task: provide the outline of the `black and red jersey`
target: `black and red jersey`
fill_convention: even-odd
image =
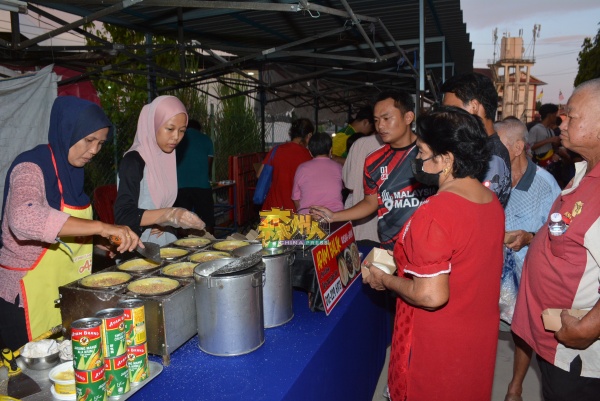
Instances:
[[[416,158],[418,150],[414,143],[406,147],[396,149],[387,144],[368,155],[365,161],[364,176],[363,182],[365,195],[378,195],[378,233],[382,246],[386,249],[393,250],[395,242],[404,224],[422,202],[437,191],[437,187],[428,187],[416,181],[413,175],[410,161]]]

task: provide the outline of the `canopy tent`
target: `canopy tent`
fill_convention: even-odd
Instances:
[[[140,62],[127,43],[113,43],[98,39],[102,46],[40,46],[41,41],[71,30],[87,37],[96,37],[79,27],[92,21],[107,22],[151,35],[162,35],[176,39],[177,46],[147,44],[147,70],[137,72],[149,75],[162,74],[178,79],[179,86],[191,86],[211,80],[219,81],[232,72],[241,74],[251,86],[243,93],[258,100],[265,113],[273,114],[293,109],[299,114],[312,116],[314,120],[334,120],[338,123],[370,99],[377,91],[392,87],[405,89],[434,101],[437,87],[443,78],[455,73],[471,71],[474,53],[462,17],[459,0],[321,0],[310,2],[304,0],[222,1],[168,0],[65,0],[39,1],[26,2],[28,10],[58,23],[60,27],[48,33],[22,41],[17,13],[12,13],[11,40],[0,39],[0,63],[13,66],[52,63],[82,72],[79,76],[64,79],[57,84],[63,85],[85,79],[97,79],[103,70],[128,71],[127,62],[116,65],[97,62],[110,60],[118,53],[129,55],[132,62]],[[195,54],[203,68],[198,71],[165,71],[153,63],[152,56],[170,51],[176,55]],[[82,18],[70,24],[58,18],[52,10],[64,11]],[[153,87],[154,95],[173,88]],[[257,75],[249,75],[247,71],[257,71]]]

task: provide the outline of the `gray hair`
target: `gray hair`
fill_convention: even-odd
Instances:
[[[506,117],[504,120],[495,122],[494,124],[494,128],[496,132],[506,137],[508,143],[512,145],[519,140],[526,142],[527,128],[525,124],[521,121],[515,117]]]

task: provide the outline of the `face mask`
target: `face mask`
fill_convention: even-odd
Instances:
[[[416,180],[422,183],[427,186],[439,186],[439,181],[440,175],[443,170],[441,170],[437,173],[426,173],[423,169],[424,162],[433,158],[433,156],[426,159],[415,159],[411,160],[411,165],[413,174]]]

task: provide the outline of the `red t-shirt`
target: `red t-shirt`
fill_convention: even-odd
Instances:
[[[291,197],[295,173],[299,165],[312,159],[310,153],[304,146],[291,142],[287,142],[276,147],[276,152],[270,164],[273,166],[273,176],[271,186],[264,203],[262,207],[263,210],[269,210],[275,207],[296,211]],[[267,164],[273,148],[268,153],[262,163]]]

